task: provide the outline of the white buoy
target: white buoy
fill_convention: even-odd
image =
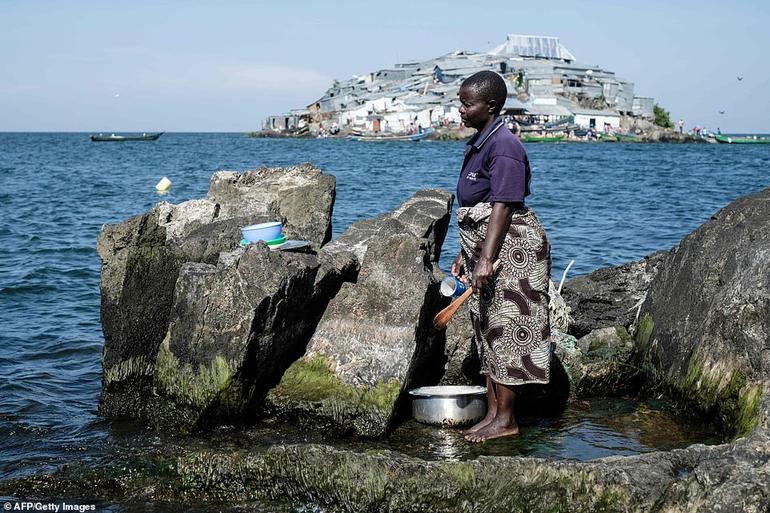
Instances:
[[[172,183],[168,178],[164,176],[158,183],[156,186],[156,190],[160,192],[165,192],[169,190],[172,184]]]

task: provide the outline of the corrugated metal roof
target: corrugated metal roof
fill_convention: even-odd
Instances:
[[[461,84],[461,80],[459,79],[452,82],[454,83],[440,85],[430,89],[431,91],[437,93],[450,93],[454,91],[455,95],[459,89]]]
[[[572,112],[568,109],[562,106],[558,105],[540,105],[526,104],[526,110],[529,114],[536,115],[559,116],[571,116]]]
[[[522,102],[515,98],[508,97],[504,105],[503,110],[527,110],[528,105]]]
[[[580,70],[584,71],[591,70],[595,72],[606,72],[602,69],[596,65],[573,61],[569,63],[559,63],[554,65],[554,67],[565,69]]]
[[[373,93],[363,94],[357,97],[357,99],[366,100],[374,100],[382,98],[396,98],[405,96],[409,94],[408,92],[403,92],[393,90],[395,91],[385,91]]]
[[[420,95],[410,96],[402,98],[405,103],[413,105],[434,104],[438,104],[444,102],[444,98],[445,97],[431,94],[424,95]]]
[[[515,55],[525,57],[536,57],[552,59],[575,60],[575,57],[561,43],[558,37],[508,34],[505,42],[491,50],[488,54],[497,55]]]
[[[575,115],[605,116],[619,117],[620,115],[616,111],[608,110],[600,110],[580,108],[577,107],[572,109]]]
[[[469,67],[461,68],[457,68],[449,70],[444,70],[445,76],[469,76],[477,72],[484,71],[489,71],[493,69],[488,66],[471,66]]]

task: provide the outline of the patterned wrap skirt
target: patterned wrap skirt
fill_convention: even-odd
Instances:
[[[549,314],[549,286],[551,266],[550,247],[544,228],[532,210],[526,208],[513,211],[510,227],[504,238],[497,257],[501,262],[480,295],[472,295],[469,301],[474,335],[481,363],[481,372],[496,382],[507,385],[517,385],[549,382],[551,350]],[[492,210],[492,203],[481,203],[471,207],[460,207],[457,213],[462,251],[470,279],[476,263],[472,258],[475,246],[483,244]]]

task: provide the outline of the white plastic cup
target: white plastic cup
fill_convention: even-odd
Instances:
[[[156,190],[160,192],[164,192],[171,188],[172,183],[168,178],[164,176],[158,183],[156,186]]]

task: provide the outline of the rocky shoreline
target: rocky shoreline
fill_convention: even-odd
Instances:
[[[659,127],[649,127],[639,133],[632,139],[624,138],[622,142],[645,143],[715,143],[715,140],[704,137],[697,137],[687,133],[681,134],[672,129],[667,129]],[[244,136],[252,138],[301,139],[347,139],[355,134],[344,129],[333,135],[327,134],[322,137],[309,131],[298,132],[266,130],[247,132]],[[425,137],[425,140],[444,141],[463,141],[469,139],[476,131],[465,128],[451,128],[439,127]],[[608,138],[588,139],[584,137],[566,137],[558,143],[615,143],[620,141],[614,138]]]
[[[340,436],[386,437],[407,413],[406,389],[425,384],[475,382],[477,364],[469,324],[460,312],[445,331],[433,331],[430,320],[447,302],[437,291],[441,273],[437,265],[452,209],[452,194],[439,190],[419,191],[392,212],[356,223],[335,240],[330,240],[335,179],[310,165],[214,174],[207,198],[174,205],[160,203],[146,213],[102,230],[97,245],[102,262],[102,320],[105,338],[100,412],[107,418],[136,418],[152,429],[176,432],[204,432],[218,425],[248,425],[258,418],[274,417]],[[770,507],[770,282],[770,189],[731,202],[674,248],[625,265],[600,270],[566,282],[562,298],[552,289],[551,306],[557,332],[553,384],[522,392],[519,408],[556,410],[585,395],[666,394],[687,411],[716,422],[727,443],[583,462],[492,456],[466,461],[431,462],[390,451],[359,452],[312,444],[274,445],[264,448],[189,449],[160,454],[143,454],[99,469],[76,464],[55,473],[0,482],[0,495],[28,499],[93,497],[103,501],[234,504],[268,499],[313,504],[332,511],[763,511]],[[290,237],[312,241],[305,252],[272,251],[265,244],[238,245],[240,225],[281,218]]]

